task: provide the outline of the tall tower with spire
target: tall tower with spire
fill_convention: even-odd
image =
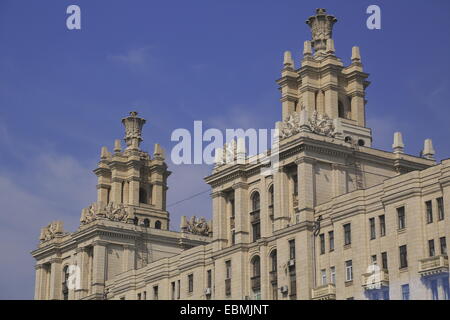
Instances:
[[[142,129],[147,120],[139,117],[137,112],[130,112],[129,116],[121,120],[126,130],[124,139],[126,146],[123,151],[120,140],[115,140],[113,153],[108,152],[107,147],[102,147],[100,162],[94,172],[98,178],[97,191],[98,189],[97,204],[98,208],[123,206],[133,218],[135,224],[142,224],[160,229],[169,229],[169,214],[166,210],[166,203],[167,179],[170,174],[164,161],[164,152],[159,144],[155,144],[153,156],[141,149],[140,145],[142,141]]]
[[[344,66],[343,62],[336,56],[333,36],[333,27],[337,20],[333,15],[328,15],[325,9],[316,9],[316,14],[306,19],[306,23],[311,29],[312,39],[304,42],[303,57],[297,70],[291,52],[285,52],[281,78],[277,81],[281,89],[282,115],[282,120],[286,120],[291,115],[305,109],[310,116],[314,113],[325,116],[333,120],[337,119],[343,131],[342,138],[354,141],[360,145],[370,146],[372,141],[370,129],[366,127],[365,107],[366,103],[365,96],[365,90],[369,84],[367,80],[368,74],[363,72],[359,47],[353,47],[350,66]]]

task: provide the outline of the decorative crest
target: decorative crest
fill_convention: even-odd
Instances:
[[[125,127],[125,137],[124,139],[127,145],[127,149],[138,150],[140,144],[142,140],[142,128],[146,121],[145,119],[137,117],[138,113],[134,111],[129,114],[131,115],[121,120]]]
[[[327,40],[332,38],[332,34],[333,26],[338,20],[332,15],[328,15],[325,9],[320,8],[316,10],[316,15],[310,17],[306,20],[306,24],[310,26],[312,34],[312,46],[316,53],[325,51],[327,48]]]

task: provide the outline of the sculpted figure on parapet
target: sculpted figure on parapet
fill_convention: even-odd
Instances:
[[[332,119],[325,114],[321,114],[316,111],[312,113],[311,117],[307,118],[307,114],[306,110],[302,110],[300,113],[296,112],[292,113],[286,120],[280,123],[279,129],[281,138],[287,138],[300,132],[304,127],[308,131],[318,134],[333,137],[337,134],[335,126]]]
[[[109,202],[106,206],[96,203],[91,204],[88,208],[83,208],[80,220],[81,225],[87,224],[101,217],[105,218],[112,221],[123,222],[127,222],[130,220],[134,219],[134,208],[127,208],[121,203],[117,204],[113,202]]]
[[[49,241],[50,240],[54,238],[58,234],[63,234],[63,225],[62,221],[53,221],[47,226],[41,229],[40,238],[39,238],[41,242]]]
[[[210,225],[206,220],[204,217],[200,217],[197,221],[197,216],[192,216],[188,221],[184,215],[182,218],[181,227],[181,231],[191,233],[196,235],[209,236],[212,230]]]

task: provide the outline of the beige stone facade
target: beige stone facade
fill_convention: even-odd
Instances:
[[[351,65],[345,67],[335,53],[331,30],[336,19],[321,9],[306,21],[312,30],[312,40],[305,42],[300,68],[296,68],[290,53],[286,51],[281,77],[278,81],[281,93],[282,121],[275,124],[280,134],[270,155],[258,158],[244,157],[237,164],[235,152],[230,162],[225,150],[216,156],[216,164],[211,175],[204,180],[210,185],[213,207],[212,222],[182,219],[181,232],[168,231],[169,214],[166,210],[167,169],[162,148],[156,144],[153,157],[140,150],[142,119],[135,113],[124,119],[127,146],[124,151],[116,140],[114,154],[103,148],[98,168],[94,171],[98,178],[98,201],[82,212],[80,229],[73,233],[64,233],[60,221],[43,228],[39,248],[32,253],[37,261],[35,299],[368,299],[449,299],[448,257],[446,243],[450,237],[450,159],[436,164],[431,140],[426,140],[422,157],[405,154],[401,134],[395,133],[392,153],[371,148],[372,136],[365,120],[365,90],[369,83],[364,72],[358,46],[352,49]],[[78,286],[73,290],[68,282],[71,278],[70,265],[76,266]],[[267,174],[269,158],[278,157],[277,165]]]

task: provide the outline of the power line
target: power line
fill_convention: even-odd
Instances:
[[[209,188],[208,190],[203,191],[193,195],[184,199],[182,199],[178,201],[171,204],[167,205],[167,207],[171,207],[181,203],[192,199],[196,197],[206,193],[211,191],[209,190]]]

